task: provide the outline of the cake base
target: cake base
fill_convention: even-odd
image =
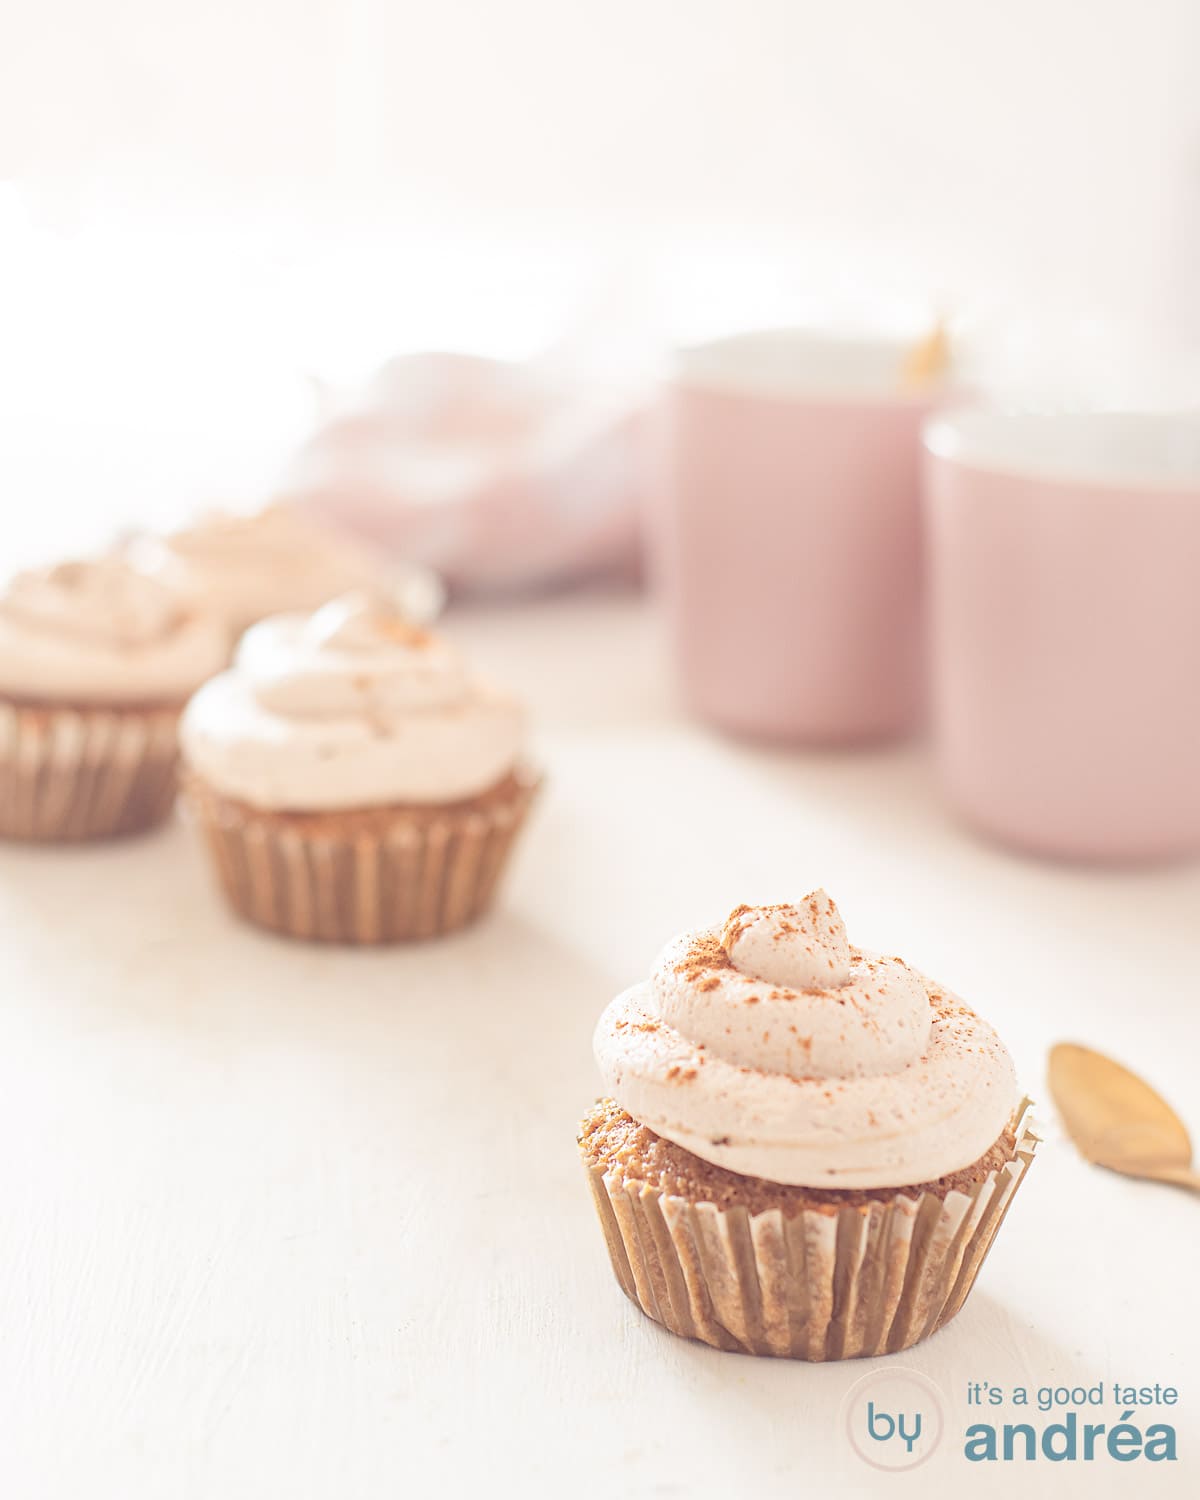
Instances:
[[[165,820],[173,804],[176,786],[178,707],[171,706],[34,704],[11,700],[0,702],[0,838],[55,843],[113,838],[142,832]]]
[[[261,810],[222,795],[192,772],[183,774],[183,800],[208,845],[224,895],[235,912],[250,923],[293,938],[348,944],[379,944],[432,938],[464,927],[487,911],[512,847],[541,780],[534,772],[516,772],[475,798],[451,804],[401,806],[312,813]]]
[[[773,1184],[716,1168],[640,1126],[611,1100],[603,1100],[586,1117],[578,1141],[617,1281],[642,1311],[675,1333],[726,1350],[815,1361],[874,1356],[909,1348],[941,1327],[961,1309],[1039,1144],[1024,1100],[1010,1127],[978,1161],[933,1183],[878,1190],[811,1189]]]

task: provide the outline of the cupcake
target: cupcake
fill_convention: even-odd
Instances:
[[[136,832],[163,820],[174,797],[179,712],[197,686],[224,665],[228,657],[228,634],[217,620],[192,612],[177,594],[115,556],[18,573],[0,595],[0,837],[52,841],[110,837]]]
[[[285,611],[310,610],[351,589],[380,587],[386,580],[385,564],[370,548],[278,504],[249,515],[215,512],[165,537],[138,537],[129,544],[137,565],[154,574],[186,598],[196,608],[216,614],[226,622],[233,640],[254,621]]]
[[[584,1119],[579,1143],[617,1280],[638,1307],[675,1333],[728,1350],[817,1361],[884,1354],[910,1347],[946,1323],[961,1308],[1037,1145],[1008,1053],[992,1028],[955,996],[902,961],[851,947],[835,904],[820,890],[796,905],[738,906],[724,926],[685,934],[664,949],[649,980],[622,993],[601,1016],[593,1043],[607,1093]]]
[[[386,598],[352,593],[311,614],[284,614],[262,622],[245,633],[232,668],[207,683],[187,707],[182,726],[185,796],[214,858],[221,887],[236,913],[251,923],[294,937],[357,944],[427,938],[462,927],[485,912],[539,780],[523,760],[524,712],[516,700],[473,675],[451,646],[408,621]]]

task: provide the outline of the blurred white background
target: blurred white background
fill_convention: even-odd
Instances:
[[[168,518],[193,504],[261,492],[319,407],[322,389],[359,379],[391,352],[437,344],[510,354],[534,350],[571,326],[601,324],[632,361],[674,336],[737,321],[802,316],[811,306],[904,304],[950,312],[1002,354],[1010,382],[1083,384],[1100,399],[1158,398],[1172,364],[1200,341],[1200,110],[1190,73],[1200,49],[1200,12],[1191,0],[909,0],[607,0],[603,5],[557,0],[312,0],[302,7],[279,0],[46,0],[36,8],[7,1],[0,64],[0,390],[4,403],[0,483],[30,549],[85,520],[98,537],[115,522]]]

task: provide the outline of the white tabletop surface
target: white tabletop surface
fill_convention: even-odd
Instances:
[[[791,754],[737,746],[689,723],[676,710],[648,609],[632,599],[582,598],[462,614],[448,628],[532,701],[549,783],[495,915],[467,936],[404,951],[339,951],[289,944],[235,925],[219,905],[188,829],[179,823],[141,841],[82,850],[0,848],[0,1104],[6,1144],[0,1238],[0,1496],[163,1500],[465,1495],[763,1497],[857,1493],[1200,1494],[1199,1200],[1086,1168],[1062,1140],[1045,1097],[1045,1052],[1059,1038],[1087,1039],[1135,1064],[1199,1126],[1200,869],[1105,875],[1025,861],[978,843],[945,816],[921,748],[838,755]],[[903,954],[971,999],[1006,1036],[1050,1137],[963,1313],[943,1333],[898,1359],[936,1381],[946,1404],[948,1440],[915,1474],[880,1476],[851,1454],[837,1421],[846,1390],[871,1364],[809,1366],[723,1354],[672,1338],[638,1313],[616,1288],[574,1150],[575,1122],[598,1090],[589,1048],[593,1020],[616,989],[645,974],[664,940],[745,900],[793,898],[819,883],[840,902],[853,940]],[[967,1380],[1077,1385],[1119,1379],[1176,1385],[1179,1463],[967,1465],[960,1455]]]

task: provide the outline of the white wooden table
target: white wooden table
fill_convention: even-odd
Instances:
[[[791,898],[822,882],[841,904],[853,939],[905,955],[973,1000],[1008,1038],[1027,1088],[1045,1101],[1045,1052],[1055,1038],[1087,1039],[1134,1062],[1200,1125],[1199,871],[1099,875],[1027,862],[976,843],[944,816],[921,749],[810,757],[744,748],[708,734],[677,715],[646,608],[628,599],[581,598],[457,616],[449,629],[533,702],[550,783],[494,918],[462,938],[407,951],[339,952],[272,941],[228,920],[184,825],[120,846],[74,851],[0,848],[0,1111],[5,1149],[0,1237],[0,1497],[160,1500],[472,1495],[760,1497],[861,1493],[1200,1494],[1199,1203],[1180,1192],[1133,1184],[1085,1167],[1062,1141],[1045,1102],[1049,1141],[964,1312],[946,1331],[899,1359],[938,1382],[947,1412],[948,1440],[912,1475],[877,1475],[852,1454],[838,1424],[844,1394],[869,1365],[806,1366],[720,1354],[664,1335],[618,1293],[575,1156],[574,1124],[597,1090],[589,1046],[593,1019],[617,988],[644,974],[667,937],[746,900]],[[1178,1386],[1178,1464],[968,1466],[959,1454],[969,1379],[1071,1385],[1119,1378]]]

